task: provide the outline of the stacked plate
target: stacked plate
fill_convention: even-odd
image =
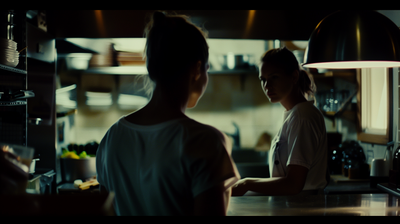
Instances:
[[[17,50],[17,43],[11,40],[3,38],[0,38],[0,64],[7,65],[7,66],[16,67],[19,61],[19,53]]]

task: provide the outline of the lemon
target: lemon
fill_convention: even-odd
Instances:
[[[79,159],[79,156],[75,154],[77,153],[72,152],[68,152],[64,154],[60,157],[63,158],[78,159]]]

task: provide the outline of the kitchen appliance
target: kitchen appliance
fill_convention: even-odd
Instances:
[[[371,164],[370,176],[373,177],[384,177],[388,175],[388,173],[389,161],[388,161],[385,159],[380,158],[378,159],[372,159]]]
[[[37,158],[33,158],[30,165],[29,172],[30,173],[32,174],[35,173],[36,161],[38,161],[41,159]]]
[[[386,154],[385,152],[384,158],[376,158],[372,159],[371,163],[370,176],[370,185],[372,188],[376,188],[378,183],[382,183],[383,182],[387,183],[389,180],[389,167],[390,165],[389,160],[386,159]]]

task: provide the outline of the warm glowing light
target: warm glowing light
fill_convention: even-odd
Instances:
[[[245,34],[244,38],[247,38],[248,37],[253,23],[256,10],[249,10],[249,14],[248,17],[245,31],[244,36]]]
[[[395,67],[400,67],[400,61],[344,61],[342,62],[327,62],[315,63],[303,64],[302,66],[307,68],[311,68],[338,69],[351,69],[364,68]]]
[[[95,15],[98,29],[100,31],[100,35],[103,37],[105,37],[105,32],[104,23],[103,19],[102,10],[93,10],[95,11]]]

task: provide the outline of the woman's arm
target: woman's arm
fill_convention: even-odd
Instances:
[[[305,184],[306,178],[308,173],[308,169],[302,166],[298,165],[289,165],[287,171],[287,177],[262,178],[245,178],[238,181],[232,188],[232,196],[240,196],[244,195],[247,191],[251,191],[268,195],[293,195],[297,194],[301,192]]]
[[[229,204],[230,194],[230,188],[225,191],[224,189],[224,185],[220,184],[205,191],[201,193],[194,198],[194,215],[201,216],[209,215],[218,216],[226,216],[227,208]]]

